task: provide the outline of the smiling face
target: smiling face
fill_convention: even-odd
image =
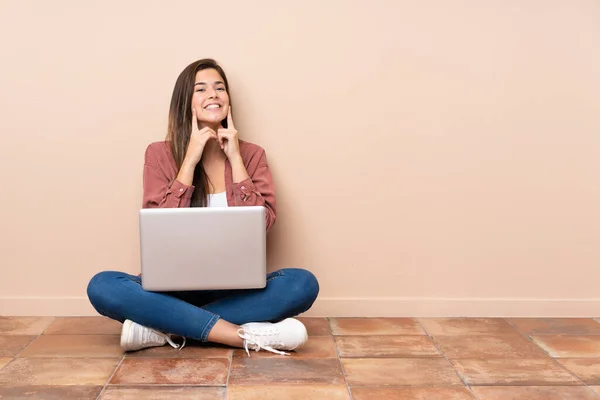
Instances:
[[[223,79],[217,70],[211,68],[201,70],[196,73],[194,85],[194,92],[192,98],[192,107],[195,108],[197,117],[200,124],[200,129],[206,126],[212,127],[213,129],[218,128],[223,120],[227,118],[229,107],[229,96]]]

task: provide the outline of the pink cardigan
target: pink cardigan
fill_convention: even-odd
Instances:
[[[267,163],[265,151],[257,145],[240,140],[239,143],[241,155],[250,178],[238,183],[233,183],[231,164],[226,159],[225,168],[225,177],[227,201],[229,206],[264,206],[266,210],[266,225],[268,232],[276,221],[276,203],[271,173]],[[175,161],[166,141],[151,143],[146,150],[143,177],[143,208],[168,208],[189,207],[195,187],[185,185],[175,179],[178,173]]]

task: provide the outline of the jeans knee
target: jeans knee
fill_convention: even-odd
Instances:
[[[285,269],[284,275],[292,277],[291,282],[290,293],[297,298],[299,302],[306,306],[306,309],[310,308],[318,296],[320,287],[316,276],[310,271],[302,269]]]
[[[115,285],[118,277],[123,275],[122,273],[115,271],[102,271],[93,276],[87,286],[87,294],[89,299],[93,306],[97,308],[97,305],[102,304],[106,299],[107,301],[110,291],[110,287]]]

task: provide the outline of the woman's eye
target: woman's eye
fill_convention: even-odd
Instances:
[[[217,90],[224,91],[225,91],[225,88],[217,88]]]
[[[195,91],[198,92],[202,92],[206,89],[200,88],[199,88]]]

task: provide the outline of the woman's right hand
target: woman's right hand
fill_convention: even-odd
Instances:
[[[195,108],[192,108],[192,129],[189,143],[187,148],[186,155],[184,159],[184,163],[191,167],[195,167],[200,162],[204,148],[209,139],[213,139],[218,140],[217,133],[212,129],[208,127],[201,129],[198,128],[198,122]]]

